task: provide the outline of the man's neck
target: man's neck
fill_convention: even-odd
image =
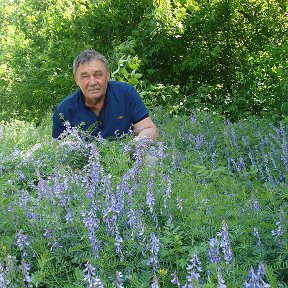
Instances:
[[[96,114],[96,115],[100,115],[99,114],[104,105],[105,99],[101,99],[99,102],[93,103],[90,101],[86,99],[83,101],[85,102],[85,106],[92,109]]]

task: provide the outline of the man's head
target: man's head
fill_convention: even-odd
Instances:
[[[109,64],[105,57],[101,54],[96,51],[92,50],[84,50],[76,57],[73,63],[73,69],[74,77],[75,81],[82,91],[86,101],[92,104],[100,103],[105,98],[108,82],[110,78]]]
[[[110,72],[109,65],[109,64],[106,58],[100,53],[94,50],[84,50],[74,59],[73,66],[73,71],[74,75],[75,75],[80,64],[84,64],[89,62],[92,61],[96,61],[98,60],[102,61],[107,71]]]

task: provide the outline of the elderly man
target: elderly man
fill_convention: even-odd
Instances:
[[[104,138],[112,138],[126,134],[132,130],[135,135],[140,138],[147,137],[155,140],[158,136],[158,132],[156,127],[149,115],[149,113],[138,93],[130,84],[110,80],[110,72],[108,62],[104,56],[96,51],[92,50],[83,50],[75,59],[73,63],[74,80],[80,89],[63,100],[56,109],[53,115],[52,137],[58,139],[65,130],[64,122],[68,121],[72,127],[80,127],[84,130],[89,132],[92,136],[100,136]]]

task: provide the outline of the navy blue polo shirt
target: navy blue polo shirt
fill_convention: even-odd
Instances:
[[[94,113],[92,109],[85,106],[84,101],[84,97],[80,89],[63,100],[56,109],[53,115],[52,138],[58,138],[65,129],[64,121],[68,121],[72,127],[81,127],[84,131],[89,131],[91,135],[106,138],[113,137],[117,134],[119,136],[126,134],[130,131],[132,125],[135,124],[149,116],[149,113],[140,96],[134,87],[129,84],[117,81],[109,81],[108,83],[104,105],[98,116]]]

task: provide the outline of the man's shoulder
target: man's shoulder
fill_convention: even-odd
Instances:
[[[122,101],[125,99],[127,103],[133,99],[138,95],[138,93],[135,88],[131,84],[124,82],[112,80],[113,81],[110,80],[108,84],[108,98],[110,98],[110,102],[111,101],[115,100],[116,102],[118,101]]]
[[[66,109],[72,106],[75,107],[75,105],[81,98],[81,96],[80,89],[79,89],[62,100],[58,106],[58,109]]]
[[[115,89],[118,90],[118,89],[123,90],[127,90],[125,91],[133,89],[133,86],[132,85],[125,82],[123,82],[115,80],[110,80],[108,83],[108,89],[115,90]]]

